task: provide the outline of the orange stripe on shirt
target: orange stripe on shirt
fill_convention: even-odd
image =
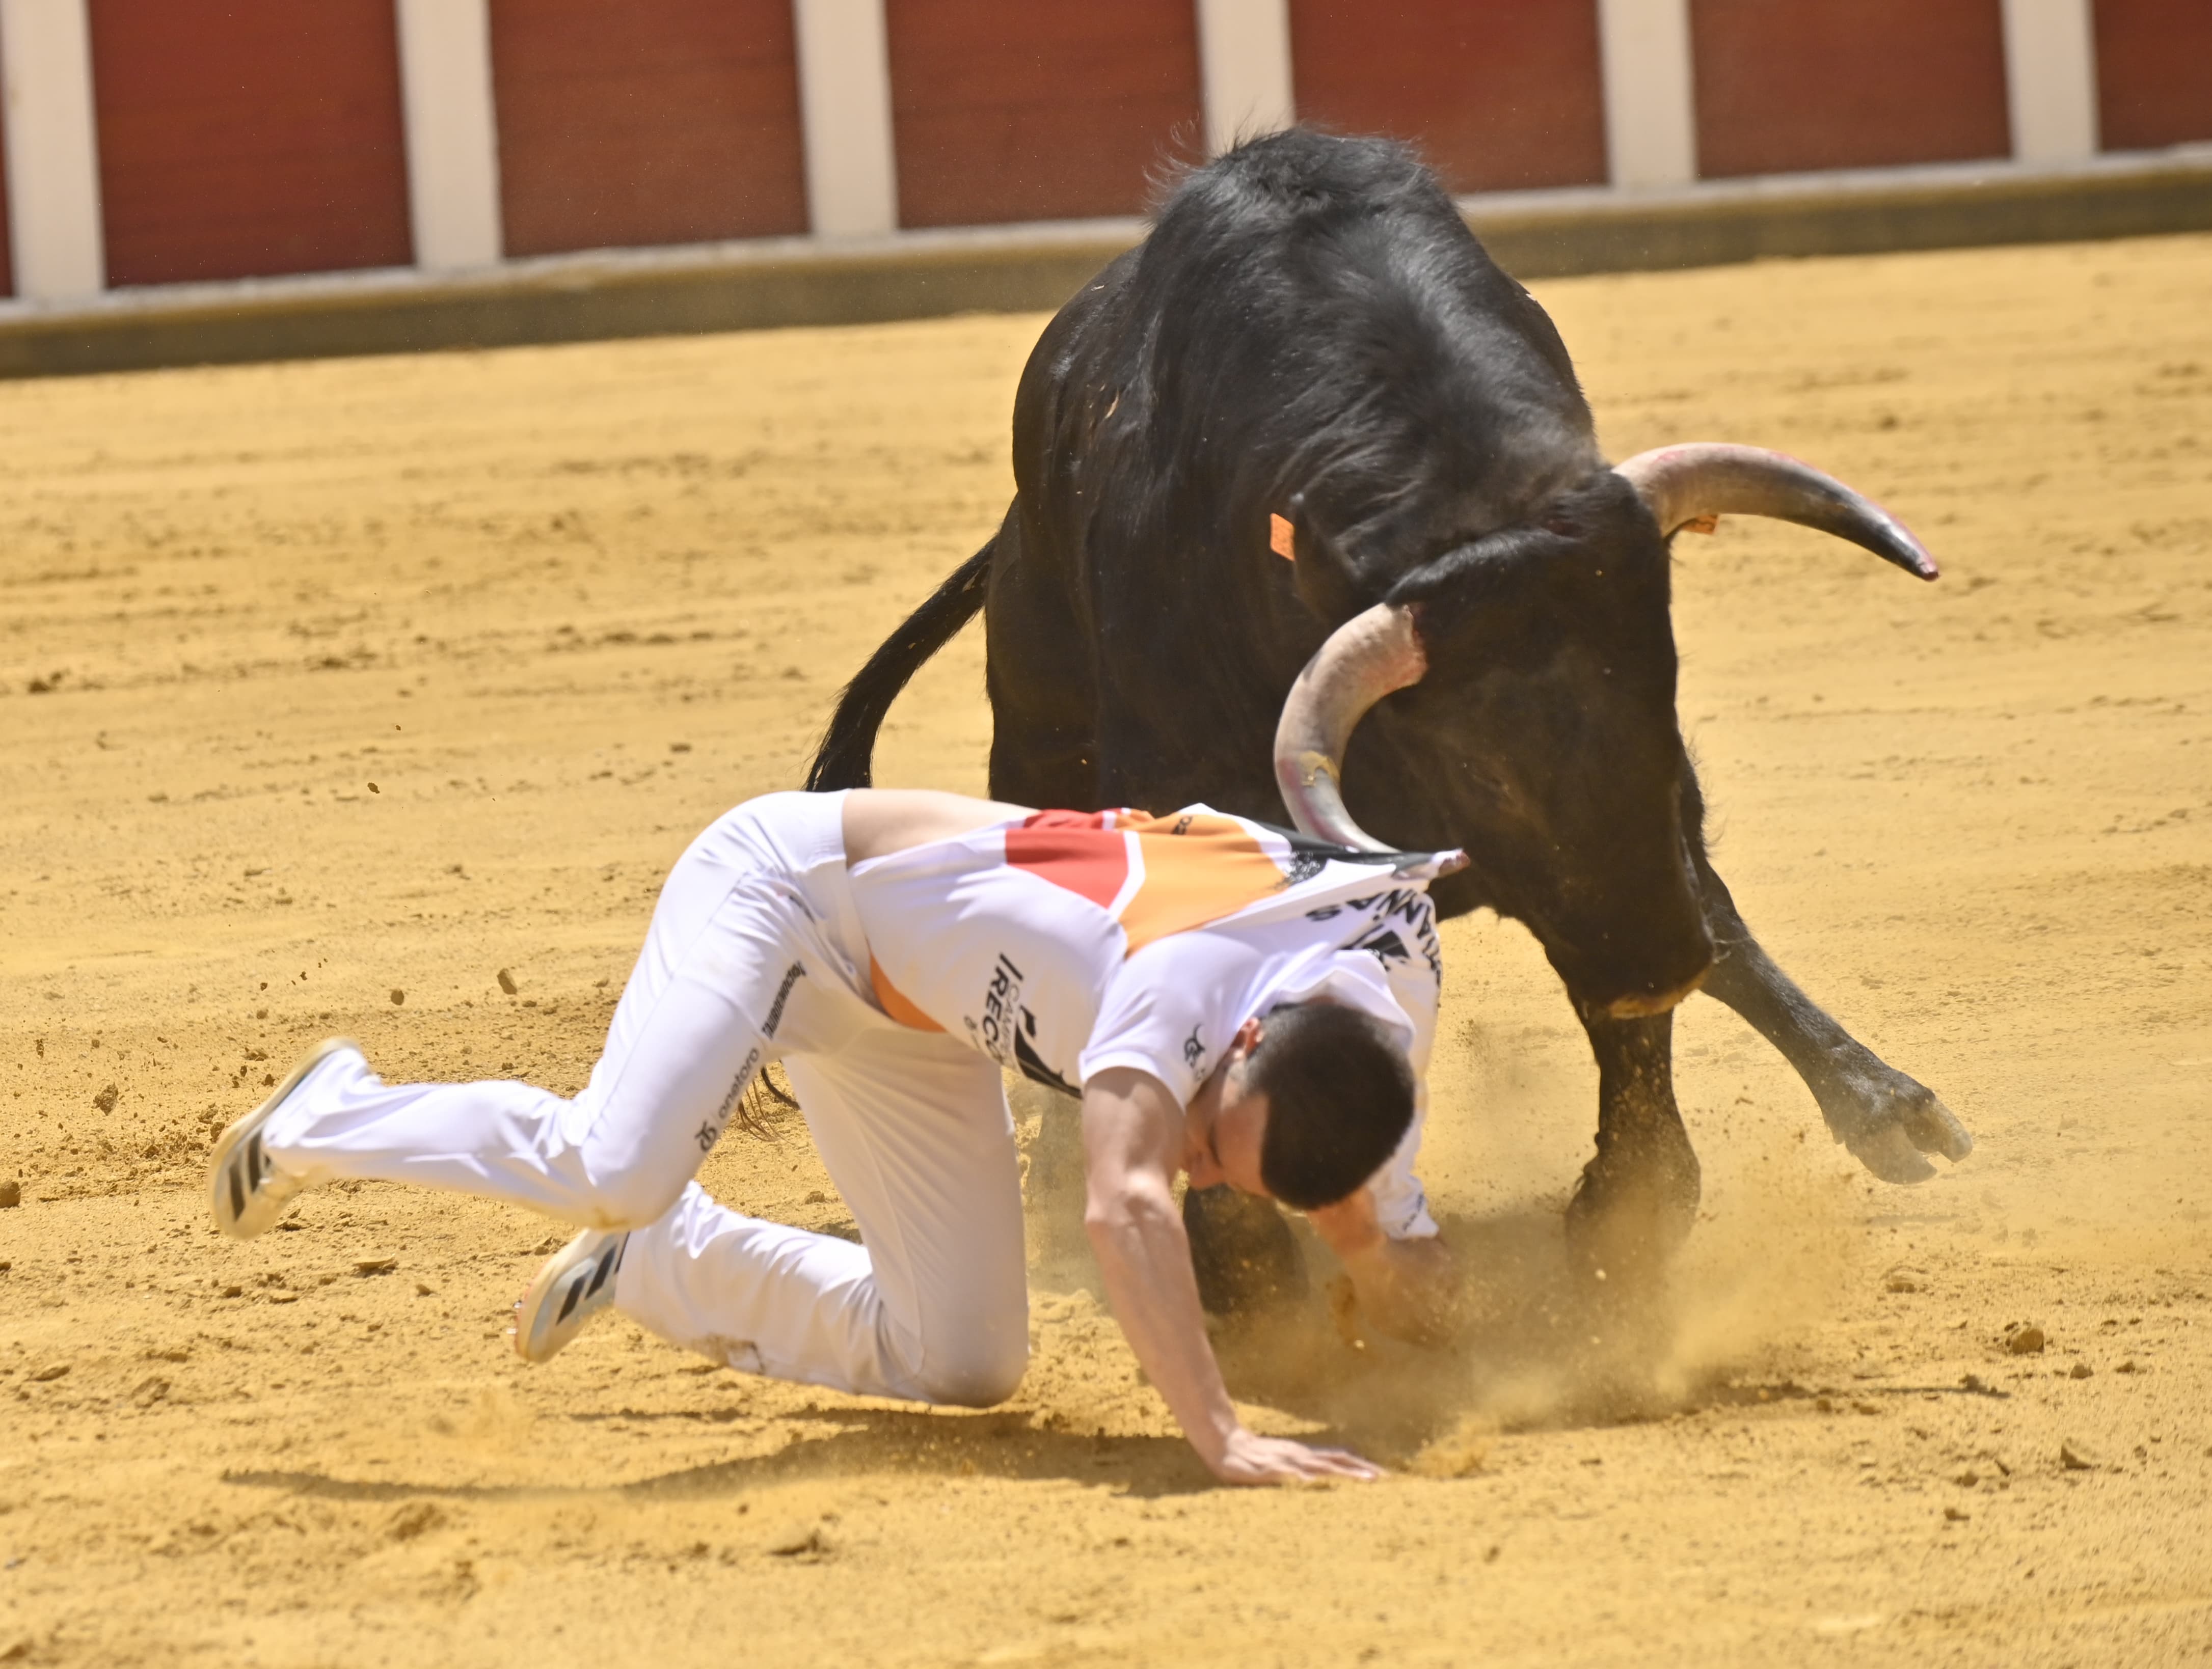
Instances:
[[[1233,818],[1216,814],[1174,814],[1161,817],[1129,817],[1123,825],[1137,833],[1144,866],[1144,878],[1120,915],[1130,954],[1162,938],[1218,920],[1280,889],[1285,880],[1284,871],[1244,826]]]
[[[872,953],[870,960],[870,976],[872,987],[878,1002],[886,1015],[899,1024],[918,1030],[942,1033],[945,1029],[896,988]]]

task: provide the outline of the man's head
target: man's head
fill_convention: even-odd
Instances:
[[[1410,1064],[1390,1029],[1370,1015],[1339,1004],[1317,1001],[1280,1007],[1242,1026],[1215,1075],[1194,1100],[1185,1165],[1194,1187],[1225,1182],[1304,1211],[1334,1205],[1365,1185],[1394,1151],[1413,1117],[1414,1082]]]

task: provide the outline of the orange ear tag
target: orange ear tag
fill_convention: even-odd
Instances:
[[[1270,544],[1273,550],[1285,560],[1296,561],[1293,524],[1279,513],[1270,513]]]

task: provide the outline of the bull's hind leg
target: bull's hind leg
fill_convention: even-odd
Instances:
[[[1582,1017],[1601,1073],[1597,1155],[1586,1164],[1565,1217],[1570,1246],[1587,1268],[1628,1277],[1656,1273],[1689,1234],[1700,1199],[1700,1168],[1680,1116],[1672,1082],[1671,1013],[1622,1021],[1586,1012]]]
[[[1881,1060],[1814,1002],[1765,952],[1745,925],[1727,888],[1710,865],[1701,866],[1709,923],[1718,954],[1702,990],[1736,1011],[1787,1059],[1813,1091],[1831,1133],[1878,1178],[1902,1185],[1923,1180],[1935,1172],[1925,1155],[1938,1154],[1955,1162],[1969,1155],[1974,1144],[1962,1124],[1928,1088]]]
[[[1017,500],[999,531],[986,611],[987,689],[994,718],[988,786],[994,798],[1041,808],[1097,810],[1096,688],[1085,628],[1074,610],[1061,577],[1038,560],[1024,527],[1021,503]]]

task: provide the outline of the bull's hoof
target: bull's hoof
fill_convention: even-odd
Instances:
[[[1870,1056],[1865,1064],[1855,1065],[1814,1086],[1824,1119],[1832,1134],[1874,1175],[1890,1183],[1907,1185],[1923,1181],[1936,1173],[1926,1156],[1933,1153],[1956,1163],[1970,1155],[1974,1142],[1962,1124],[1926,1086]]]
[[[1700,1168],[1686,1137],[1678,1133],[1634,1146],[1614,1143],[1587,1164],[1566,1212],[1566,1237],[1574,1260],[1583,1273],[1603,1280],[1635,1282],[1657,1277],[1687,1238],[1694,1223],[1701,1193]]]
[[[1188,1191],[1183,1202],[1183,1217],[1201,1303],[1209,1314],[1245,1320],[1303,1302],[1309,1288],[1304,1254],[1282,1212],[1271,1202],[1225,1186]]]

